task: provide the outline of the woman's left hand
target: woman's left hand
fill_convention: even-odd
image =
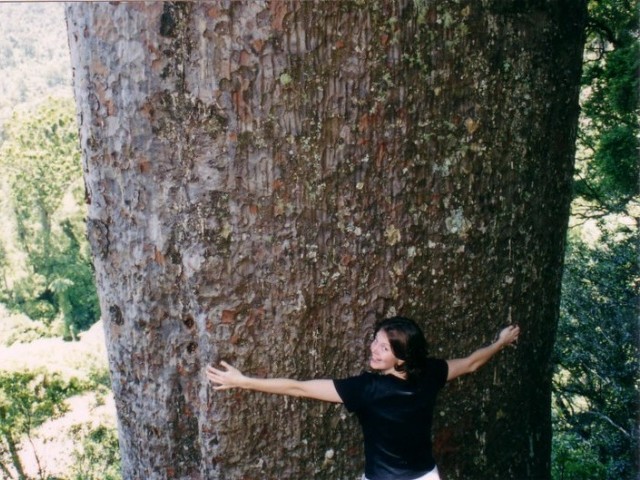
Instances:
[[[520,327],[517,325],[511,325],[501,330],[498,336],[498,340],[503,348],[505,346],[511,345],[517,341],[519,337],[520,331]]]
[[[224,361],[219,362],[226,369],[224,370],[219,369],[209,365],[206,372],[207,378],[213,383],[218,385],[213,387],[217,390],[219,390],[242,387],[243,381],[247,378],[237,369]]]

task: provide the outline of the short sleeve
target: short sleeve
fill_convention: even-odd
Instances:
[[[372,381],[372,374],[368,373],[363,373],[363,374],[356,376],[343,379],[337,379],[333,380],[337,392],[348,411],[353,412],[358,410],[365,404],[365,400],[369,397]]]
[[[432,382],[438,389],[442,388],[446,384],[448,375],[448,365],[446,361],[442,359],[429,358],[427,365],[427,377],[428,381]]]

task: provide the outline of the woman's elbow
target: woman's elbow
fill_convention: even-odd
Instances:
[[[302,385],[298,384],[298,382],[296,381],[291,381],[291,383],[287,388],[285,393],[287,396],[298,397],[303,397],[305,394],[305,390]]]
[[[467,366],[465,373],[468,374],[474,373],[479,370],[482,364],[478,362],[471,361]]]

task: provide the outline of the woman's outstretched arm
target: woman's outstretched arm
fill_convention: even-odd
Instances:
[[[489,361],[490,358],[505,347],[514,343],[518,338],[520,331],[519,325],[505,327],[500,333],[497,340],[491,344],[475,351],[467,357],[458,359],[447,360],[448,366],[448,375],[447,380],[451,380],[465,374],[472,373]]]
[[[302,397],[331,402],[342,403],[332,380],[317,380],[301,381],[283,378],[258,378],[245,376],[237,369],[222,360],[221,364],[224,370],[211,366],[207,366],[207,378],[216,385],[214,389],[219,390],[238,388],[283,395]]]

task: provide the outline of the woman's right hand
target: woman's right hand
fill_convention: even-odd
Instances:
[[[209,381],[215,384],[214,389],[219,390],[242,387],[242,382],[247,378],[236,368],[224,361],[221,361],[220,364],[225,370],[218,369],[210,365],[207,368],[206,374]]]

